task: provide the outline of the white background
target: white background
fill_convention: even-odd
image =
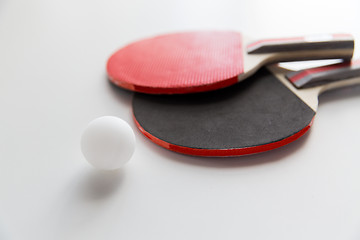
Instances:
[[[0,240],[112,239],[141,240],[227,239],[276,240],[360,239],[360,86],[325,94],[320,99],[319,111],[311,131],[303,138],[287,146],[267,153],[237,158],[199,158],[177,154],[161,148],[146,139],[136,129],[131,117],[131,93],[117,89],[108,83],[105,70],[106,60],[113,51],[135,40],[163,33],[191,30],[217,29],[237,30],[255,38],[296,36],[317,33],[351,32],[360,42],[360,0],[329,1],[301,0],[244,1],[234,0],[131,0],[94,1],[90,0],[0,0]],[[89,121],[104,114],[118,116],[129,122],[136,133],[137,147],[132,160],[121,171],[108,173],[94,170],[83,158],[79,146],[81,132]]]

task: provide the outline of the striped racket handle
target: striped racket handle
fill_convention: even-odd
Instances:
[[[337,81],[346,80],[352,78],[360,77],[360,59],[354,60],[350,62],[346,62],[315,68],[308,69],[289,73],[285,76],[296,88],[306,88],[323,85],[328,83]]]
[[[354,48],[354,37],[350,34],[327,34],[325,35],[317,35],[305,37],[284,38],[278,39],[270,39],[260,40],[250,43],[247,47],[247,53],[250,54],[283,53],[281,52],[292,52],[322,50],[342,50],[340,49],[348,50]]]

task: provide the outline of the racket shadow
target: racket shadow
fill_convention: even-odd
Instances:
[[[129,90],[124,89],[119,87],[113,83],[106,77],[106,79],[103,79],[107,81],[107,82],[110,94],[116,99],[116,101],[120,102],[129,107],[131,107],[131,104],[133,96],[133,92]]]
[[[319,96],[319,106],[321,109],[321,105],[325,105],[326,104],[331,103],[334,101],[340,101],[345,99],[356,98],[360,98],[360,85],[356,85],[358,86],[353,86],[345,87],[340,89],[336,89],[325,92]]]
[[[201,167],[218,168],[250,167],[263,164],[267,164],[272,162],[281,161],[288,159],[295,152],[303,147],[306,143],[308,138],[311,133],[311,128],[307,133],[297,140],[279,148],[264,152],[251,155],[247,155],[234,157],[203,157],[186,155],[179,153],[173,152],[169,150],[163,148],[155,144],[144,137],[146,143],[146,147],[150,148],[150,149],[168,160]]]

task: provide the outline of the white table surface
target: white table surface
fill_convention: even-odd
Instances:
[[[303,138],[285,147],[263,154],[233,158],[205,158],[185,156],[162,149],[142,136],[133,123],[131,115],[131,93],[117,89],[107,82],[105,67],[106,59],[113,51],[134,40],[163,33],[188,30],[221,29],[237,30],[255,38],[296,36],[317,33],[350,32],[360,41],[360,0],[300,0],[245,1],[233,0],[131,0],[94,1],[90,0],[0,0],[0,240],[102,239],[151,240],[218,239],[285,240],[337,240],[360,239],[360,86],[325,94],[320,99],[319,111],[311,131]],[[135,131],[137,144],[134,156],[122,170],[108,173],[94,170],[83,158],[78,145],[81,133],[88,122],[102,115],[114,115],[128,121]]]

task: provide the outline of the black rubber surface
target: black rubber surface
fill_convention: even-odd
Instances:
[[[133,112],[136,119],[143,129],[155,137],[172,144],[186,147],[202,149],[227,149],[242,148],[262,145],[278,141],[293,135],[310,124],[315,112],[305,104],[266,69],[263,68],[250,78],[234,86],[212,92],[181,95],[151,95],[135,93],[133,100]]]

